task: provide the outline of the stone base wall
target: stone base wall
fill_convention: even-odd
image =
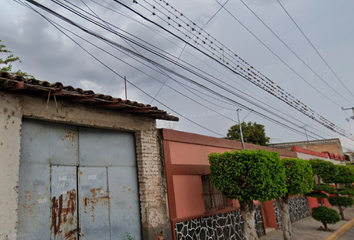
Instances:
[[[307,198],[304,196],[299,196],[301,197],[297,197],[289,199],[289,209],[290,219],[292,223],[307,217],[311,215]],[[277,224],[278,228],[282,227],[281,226],[281,218],[280,220],[281,215],[280,210],[276,202],[274,200],[273,204],[276,216]]]
[[[241,240],[245,240],[243,232],[244,221],[240,210],[232,211],[195,219],[179,222],[175,224],[175,232],[177,240]],[[257,206],[255,216],[256,226],[256,230],[259,237],[265,235],[265,232],[263,224],[263,220],[260,206]]]

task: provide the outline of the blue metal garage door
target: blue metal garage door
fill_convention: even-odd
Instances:
[[[81,239],[126,239],[127,233],[136,240],[141,239],[141,228],[134,137],[132,133],[86,128],[29,120],[24,120],[22,130],[18,213],[19,217],[18,230],[18,239],[68,239],[72,240]]]

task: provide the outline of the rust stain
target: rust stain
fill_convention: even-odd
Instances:
[[[51,218],[52,220],[51,225],[52,233],[54,237],[58,236],[61,238],[65,235],[65,239],[73,239],[73,233],[77,230],[70,230],[69,228],[73,227],[75,217],[77,209],[76,196],[77,195],[75,189],[71,189],[73,190],[67,192],[65,196],[65,200],[63,194],[60,195],[58,199],[54,196],[51,200]]]
[[[70,143],[71,141],[71,146],[74,147],[75,147],[75,137],[76,133],[71,131],[67,131],[67,134],[63,136],[62,140],[61,138],[62,141],[69,140]]]
[[[95,210],[96,206],[99,206],[108,205],[108,192],[103,190],[102,188],[93,188],[89,190],[91,191],[92,196],[91,198],[87,197],[83,198],[83,200],[84,212],[90,214],[93,221],[94,223],[95,219]]]

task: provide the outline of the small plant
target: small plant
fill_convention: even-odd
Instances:
[[[127,231],[126,234],[127,240],[134,240],[134,238],[130,236],[130,235]]]
[[[328,224],[334,224],[340,221],[340,217],[337,211],[323,206],[321,206],[319,207],[313,208],[312,212],[312,216],[315,220],[319,221],[323,224],[324,228],[324,231],[328,231],[327,223]]]
[[[328,199],[331,205],[333,206],[337,206],[339,209],[340,215],[343,221],[344,219],[345,221],[344,212],[343,208],[352,206],[354,202],[352,198],[348,197],[341,196],[337,196],[335,197],[329,197]]]

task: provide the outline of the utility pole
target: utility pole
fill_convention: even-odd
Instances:
[[[343,108],[342,106],[342,110],[345,110],[343,111],[348,110],[352,110],[353,112],[353,116],[352,116],[348,118],[345,119],[349,122],[351,119],[354,120],[354,107],[350,108]]]
[[[243,148],[244,150],[245,148],[246,150],[244,141],[243,136],[242,129],[240,120],[239,116],[239,112],[243,110],[241,109],[237,109],[236,113],[237,112],[238,121],[240,130],[241,139]]]
[[[300,127],[304,129],[306,138],[308,142],[308,137],[306,127],[309,125],[303,125],[305,126]]]
[[[124,76],[125,92],[125,100],[127,100],[127,87],[126,80],[126,76]]]

